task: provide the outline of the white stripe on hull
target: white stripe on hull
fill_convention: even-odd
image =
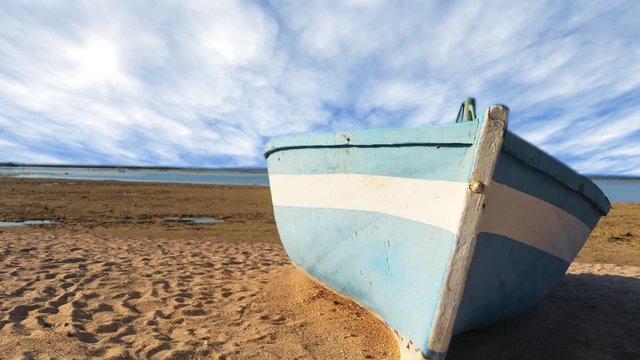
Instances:
[[[312,208],[321,208],[370,211],[405,218],[441,228],[457,234],[461,215],[467,190],[467,183],[459,182],[405,178],[373,175],[353,174],[286,175],[276,174],[269,176],[273,205]]]
[[[282,206],[369,211],[405,218],[441,228],[458,235],[465,196],[469,195],[466,182],[458,182],[357,174],[334,174],[300,175],[273,174],[269,176],[273,205]],[[485,210],[480,221],[479,231],[501,235],[526,244],[570,262],[574,259],[591,231],[584,223],[565,211],[547,202],[494,181],[487,189],[487,202]]]
[[[563,259],[568,262],[572,262],[592,230],[578,219],[569,213],[547,202],[494,181],[488,188],[486,210],[481,219],[479,231],[501,235],[516,240]]]

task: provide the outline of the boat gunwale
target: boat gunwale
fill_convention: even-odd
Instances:
[[[420,147],[469,147],[474,144],[476,129],[479,123],[478,121],[469,121],[464,123],[447,124],[418,128],[400,128],[372,129],[338,132],[318,132],[297,134],[272,138],[264,147],[263,152],[265,158],[276,152],[290,150],[316,148],[367,148],[390,147],[405,147],[409,146]]]
[[[399,147],[469,147],[473,145],[472,141],[468,143],[442,142],[433,143],[431,142],[409,142],[405,143],[381,144],[349,144],[327,145],[311,145],[285,146],[279,147],[266,151],[264,155],[266,159],[272,154],[277,152],[291,150],[326,148],[332,148],[336,149],[343,148],[376,148]]]
[[[512,156],[526,165],[540,172],[549,176],[562,185],[586,199],[599,211],[604,215],[607,215],[611,207],[611,203],[603,192],[592,180],[585,176],[580,174],[559,160],[510,131],[506,131],[505,137],[502,150]]]

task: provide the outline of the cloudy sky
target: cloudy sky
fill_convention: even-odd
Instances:
[[[23,162],[203,166],[265,166],[260,150],[269,137],[297,132],[420,126],[451,122],[463,97],[475,96],[481,109],[497,102],[511,107],[510,129],[585,174],[640,175],[640,1],[380,1],[370,0],[330,1],[93,1],[4,1],[0,2],[0,161]]]

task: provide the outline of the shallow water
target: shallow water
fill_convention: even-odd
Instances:
[[[601,178],[593,180],[596,185],[598,185],[611,202],[631,202],[640,203],[640,179],[599,179]]]
[[[233,170],[183,169],[185,170],[139,169],[72,167],[44,167],[18,166],[16,167],[0,167],[0,176],[13,176],[25,178],[44,178],[67,179],[100,180],[133,181],[138,182],[157,182],[180,183],[235,185],[249,185],[268,186],[268,178],[266,170],[245,170],[241,169]]]
[[[208,217],[165,217],[164,220],[169,221],[186,222],[191,223],[202,224],[223,223],[224,221],[225,220]]]
[[[57,224],[58,222],[57,221],[49,220],[25,220],[27,221],[16,222],[12,222],[0,221],[0,227],[20,226],[39,225]]]

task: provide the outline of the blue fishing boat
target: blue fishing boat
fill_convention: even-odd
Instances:
[[[454,124],[428,128],[373,130],[323,134],[313,133],[274,138],[265,147],[274,212],[281,240],[292,262],[321,284],[358,303],[384,321],[398,338],[402,359],[441,359],[445,357],[452,336],[466,330],[483,327],[515,315],[536,305],[561,279],[600,218],[608,213],[611,205],[600,189],[588,179],[507,130],[508,108],[500,105],[490,107],[482,117],[476,117],[474,99],[466,99]]]

